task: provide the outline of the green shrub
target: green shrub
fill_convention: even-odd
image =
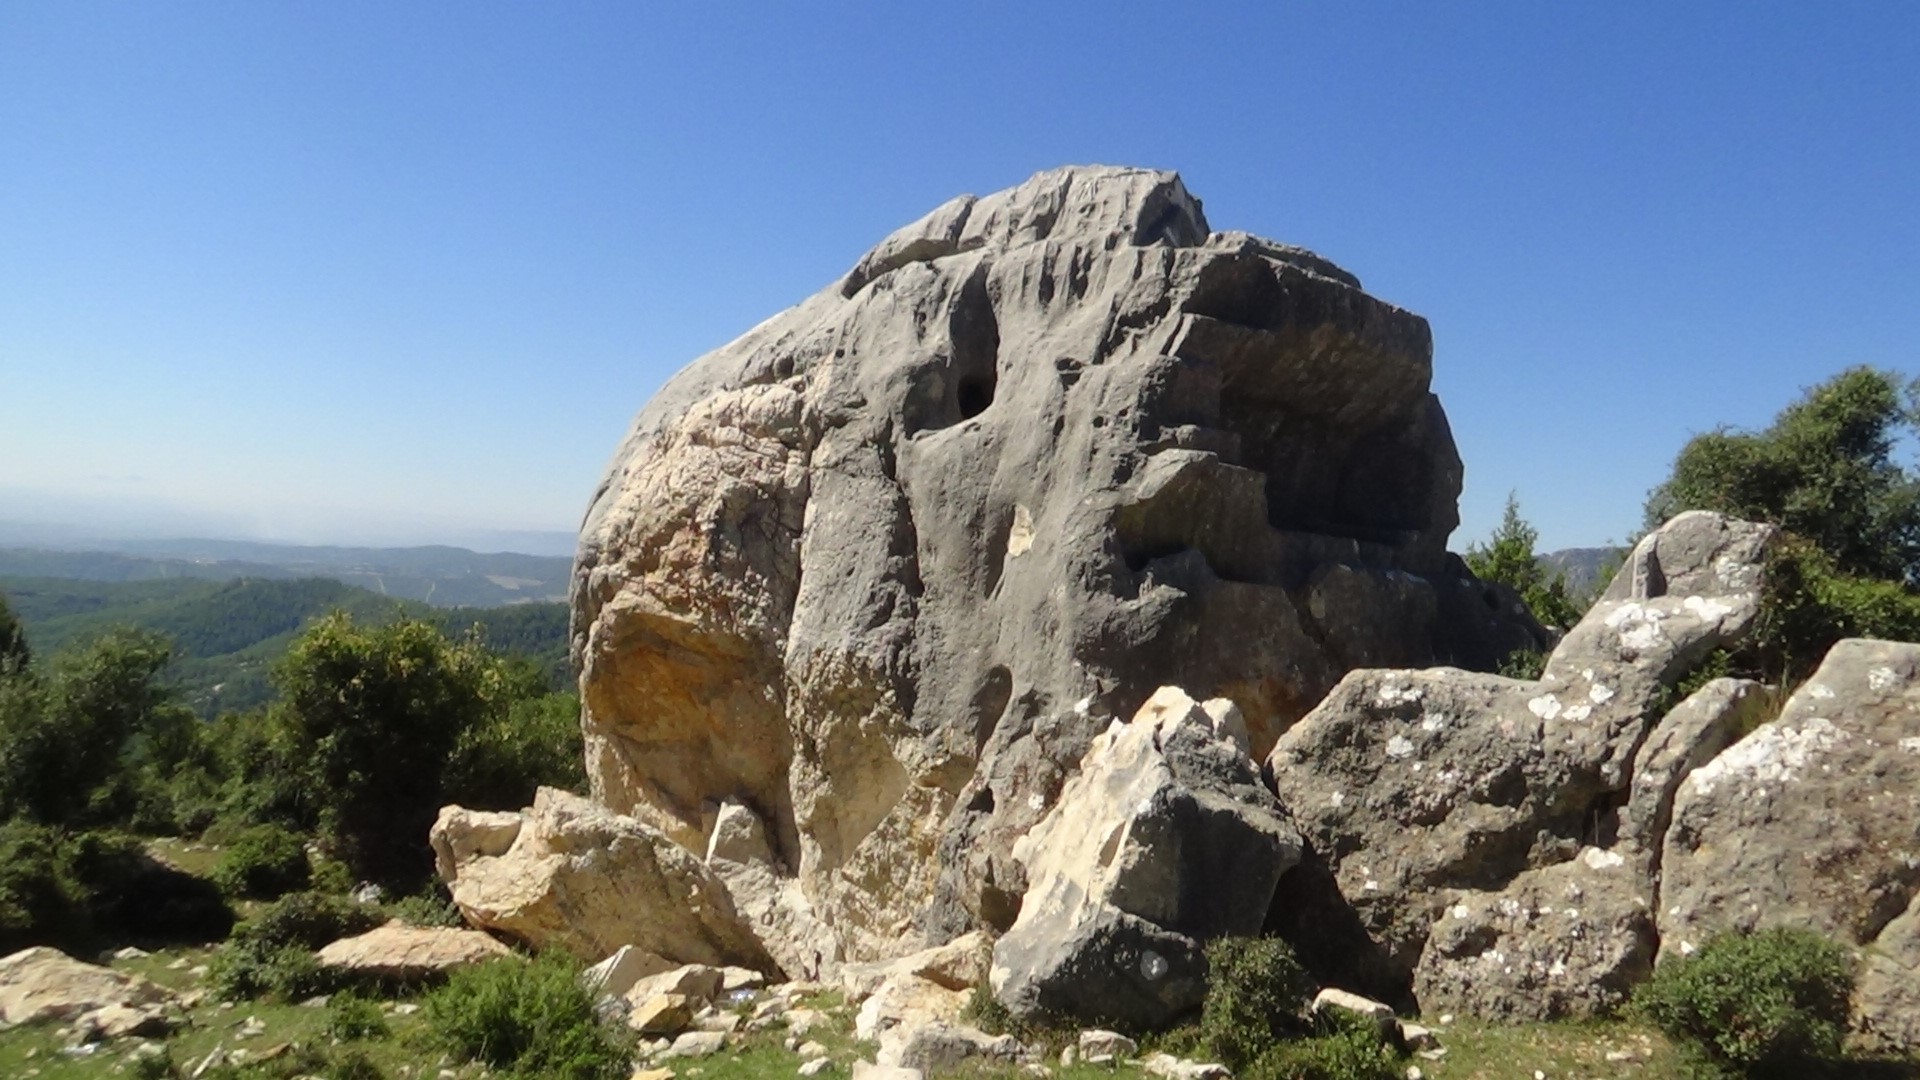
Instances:
[[[328,1080],[384,1080],[385,1075],[375,1061],[362,1049],[350,1048],[335,1055],[328,1061],[321,1074]]]
[[[1279,1042],[1268,1049],[1246,1070],[1246,1080],[1400,1080],[1401,1074],[1396,1052],[1382,1040],[1381,1031],[1374,1021],[1335,1009],[1323,1012],[1316,1020],[1317,1036]]]
[[[390,1033],[380,1008],[376,1002],[351,991],[343,991],[333,995],[328,1004],[327,1034],[343,1041],[383,1038]]]
[[[1694,1044],[1710,1062],[1738,1071],[1796,1070],[1815,1060],[1837,1056],[1846,1027],[1854,976],[1851,956],[1845,948],[1805,929],[1780,928],[1751,934],[1727,934],[1712,939],[1691,957],[1659,967],[1634,993],[1633,1008],[1673,1038]]]
[[[1208,945],[1209,980],[1200,1023],[1200,1037],[1210,1053],[1236,1071],[1257,1060],[1275,1041],[1307,1031],[1304,1011],[1314,991],[1313,982],[1285,942],[1277,938],[1222,938]]]
[[[127,1073],[131,1080],[175,1080],[177,1073],[169,1048],[163,1044],[153,1046],[150,1050],[138,1051],[129,1058]]]
[[[233,925],[233,913],[212,885],[154,861],[134,838],[107,832],[69,833],[62,829],[16,821],[0,824],[0,954],[33,945],[54,945],[75,953],[87,951],[109,938],[160,941],[206,941],[224,938]]]
[[[458,908],[442,890],[430,890],[384,905],[386,912],[393,918],[413,926],[430,927],[460,927],[464,925],[464,920]]]
[[[459,1058],[478,1061],[516,1076],[584,1080],[625,1076],[628,1050],[613,1032],[596,1023],[591,995],[579,984],[577,966],[562,954],[548,953],[529,963],[504,959],[455,971],[446,984],[427,997],[425,1013],[435,1037]]]
[[[235,940],[275,947],[299,946],[311,951],[341,938],[363,933],[383,923],[386,917],[377,908],[357,903],[346,897],[309,891],[288,894],[265,908],[235,932]]]
[[[301,946],[275,946],[259,941],[233,940],[217,951],[209,963],[208,984],[210,991],[221,1000],[236,1001],[270,997],[287,1002],[297,1002],[328,991],[333,987],[333,977],[317,963],[313,951]]]
[[[282,827],[268,824],[251,827],[240,834],[222,855],[212,874],[214,881],[229,895],[259,899],[273,899],[294,891],[306,889],[311,882],[311,870],[302,836]]]

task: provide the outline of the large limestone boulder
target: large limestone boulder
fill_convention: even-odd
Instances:
[[[604,806],[561,790],[542,788],[512,828],[500,814],[471,812],[456,806],[444,808],[430,834],[438,871],[467,922],[542,947],[564,947],[578,955],[604,956],[625,945],[680,963],[732,964],[772,971],[778,968],[736,910],[727,887],[700,858],[645,822],[613,813]]]
[[[50,947],[34,947],[0,958],[0,1029],[19,1025],[52,1022],[70,1023],[80,1032],[99,1037],[163,1034],[174,1025],[177,1001],[170,991],[142,977],[75,960]]]
[[[1861,949],[1862,967],[1856,1002],[1857,1024],[1872,1041],[1897,1050],[1920,1048],[1920,933],[1920,652],[1920,644],[1847,639],[1835,646],[1811,679],[1790,698],[1779,715],[1691,773],[1679,787],[1663,849],[1659,921],[1662,957],[1687,954],[1715,932],[1779,926],[1811,927]]]
[[[1462,467],[1431,383],[1431,334],[1422,318],[1366,294],[1352,276],[1311,253],[1239,233],[1216,233],[1177,175],[1137,169],[1077,168],[1044,173],[1007,192],[955,199],[879,243],[843,280],[685,368],[637,415],[584,520],[572,584],[573,652],[579,666],[594,797],[690,851],[740,857],[794,881],[822,931],[823,963],[897,956],[976,927],[1010,928],[1029,883],[1012,845],[1047,814],[1095,736],[1165,683],[1236,703],[1257,758],[1353,666],[1453,664],[1488,669],[1513,648],[1543,640],[1508,592],[1478,583],[1443,545],[1455,522]],[[751,833],[713,835],[727,805],[747,806],[765,826],[765,859]]]
[[[1380,996],[1489,1015],[1539,1018],[1596,1013],[1615,1006],[1653,961],[1658,851],[1680,776],[1727,744],[1763,701],[1757,685],[1729,680],[1711,684],[1680,708],[1661,712],[1669,688],[1712,649],[1739,641],[1759,612],[1772,529],[1707,513],[1688,513],[1644,538],[1603,597],[1554,649],[1539,680],[1520,680],[1448,669],[1354,671],[1310,715],[1281,737],[1267,763],[1280,800],[1299,823],[1313,858],[1278,891],[1275,921],[1323,975]]]
[[[994,947],[991,975],[995,994],[1015,1015],[1083,1018],[1142,1028],[1163,1024],[1196,1007],[1204,994],[1206,963],[1199,946],[1213,937],[1258,933],[1280,877],[1300,860],[1300,837],[1265,786],[1238,735],[1229,703],[1206,708],[1175,687],[1158,690],[1133,719],[1098,737],[1051,812],[1014,849],[1032,881],[1018,919]]]

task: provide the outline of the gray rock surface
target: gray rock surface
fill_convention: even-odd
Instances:
[[[1718,931],[1783,925],[1809,927],[1861,948],[1863,962],[1856,1000],[1857,1024],[1872,1042],[1902,1050],[1920,1046],[1920,996],[1913,978],[1920,965],[1916,909],[1920,907],[1920,645],[1849,639],[1834,646],[1813,677],[1790,698],[1780,714],[1689,775],[1680,784],[1664,846],[1659,922],[1662,959],[1689,952]]]
[[[1513,1017],[1584,1015],[1610,1008],[1651,963],[1657,838],[1669,815],[1678,775],[1725,744],[1755,695],[1752,685],[1714,684],[1661,724],[1658,703],[1667,689],[1713,648],[1739,641],[1759,611],[1770,529],[1710,514],[1683,514],[1643,540],[1601,601],[1559,642],[1537,682],[1446,669],[1352,672],[1315,711],[1281,738],[1267,763],[1281,801],[1295,815],[1324,880],[1296,877],[1278,890],[1279,920],[1308,956],[1375,996],[1392,998],[1412,987],[1421,1006]],[[1353,924],[1344,936],[1327,910],[1329,890]]]
[[[584,521],[571,593],[593,794],[697,853],[708,850],[710,806],[732,799],[765,822],[771,860],[794,878],[824,931],[822,963],[891,957],[976,927],[1011,927],[1028,884],[1011,846],[1048,812],[1094,736],[1165,683],[1234,702],[1258,758],[1351,667],[1443,663],[1485,668],[1541,633],[1503,590],[1476,583],[1443,544],[1455,525],[1462,466],[1430,382],[1432,341],[1423,319],[1363,293],[1355,279],[1314,254],[1238,233],[1215,233],[1176,175],[1135,169],[1085,168],[1051,171],[994,196],[955,199],[879,243],[842,281],[688,366],[639,413]]]
[[[1165,1024],[1198,1006],[1204,993],[1206,964],[1200,945],[1216,936],[1257,934],[1281,876],[1299,861],[1301,840],[1239,743],[1219,731],[1206,708],[1175,687],[1158,690],[1131,720],[1099,736],[1050,813],[1013,849],[1032,882],[1018,920],[994,945],[991,975],[995,996],[1018,1017],[1070,1017],[1143,1029]]]

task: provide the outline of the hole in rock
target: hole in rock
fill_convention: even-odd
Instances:
[[[995,666],[990,670],[970,702],[970,710],[975,739],[976,757],[982,751],[1005,714],[1011,698],[1012,681],[1010,671],[1004,666]]]
[[[1603,792],[1591,799],[1582,814],[1581,827],[1581,842],[1585,844],[1601,848],[1611,848],[1618,838],[1620,810],[1626,802],[1629,793],[1625,790]]]
[[[947,428],[977,416],[990,407],[995,399],[1000,338],[998,324],[983,267],[974,273],[956,295],[948,318],[946,347],[925,358],[915,372],[902,410],[905,435]]]
[[[993,400],[994,386],[992,376],[985,378],[962,379],[957,392],[959,410],[962,419],[970,419],[985,411]]]

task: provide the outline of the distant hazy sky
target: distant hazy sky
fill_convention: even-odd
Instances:
[[[677,367],[835,279],[876,239],[956,193],[993,191],[1065,162],[1136,164],[1180,170],[1214,223],[1312,247],[1434,324],[1437,384],[1469,471],[1456,547],[1487,533],[1512,489],[1551,547],[1597,543],[1634,530],[1644,495],[1691,432],[1764,422],[1802,388],[1856,362],[1913,372],[1920,359],[1920,4],[1463,3],[541,4],[10,0],[0,4],[0,516],[86,516],[115,505],[163,530],[329,541],[415,541],[497,530],[571,530],[631,415]]]

